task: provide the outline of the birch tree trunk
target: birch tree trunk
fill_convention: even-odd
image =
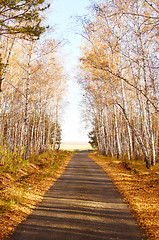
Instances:
[[[129,142],[128,147],[128,156],[129,160],[132,160],[133,158],[133,150],[132,137],[131,130],[129,124],[127,124],[128,138]],[[123,106],[127,115],[128,115],[128,111],[126,99],[125,95],[124,84],[123,80],[121,80],[122,92],[123,102]]]
[[[57,133],[57,128],[58,114],[58,107],[56,103],[55,110],[55,115],[54,124],[54,128],[53,143],[53,147],[52,148],[55,153],[56,147]]]
[[[30,132],[28,132],[29,112],[29,95],[30,83],[30,79],[31,71],[30,73],[31,67],[31,60],[32,56],[33,42],[31,42],[29,51],[28,56],[28,64],[27,68],[26,85],[26,94],[25,111],[24,121],[25,131],[24,129],[25,133],[24,141],[25,143],[24,142],[25,149],[24,156],[24,160],[26,160],[28,155],[29,138],[28,133]]]

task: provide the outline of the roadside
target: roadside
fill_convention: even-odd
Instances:
[[[55,153],[51,152],[43,153],[36,156],[23,164],[21,168],[15,169],[8,171],[1,166],[0,167],[0,239],[7,239],[8,235],[13,232],[16,226],[30,214],[37,204],[37,203],[41,201],[43,197],[46,192],[53,184],[57,180],[64,170],[71,158],[74,154],[67,151],[60,151],[59,153]]]
[[[100,167],[89,158],[87,152],[83,151],[72,157],[65,171],[62,175],[49,190],[46,194],[43,199],[24,222],[19,225],[15,232],[10,239],[13,240],[28,240],[32,239],[45,240],[47,239],[52,240],[113,240],[144,240],[142,233],[136,223],[136,222],[127,206],[123,200],[123,198],[113,183]]]
[[[89,153],[89,157],[93,160],[100,166],[103,168],[103,169],[113,181],[118,189],[124,197],[134,215],[137,219],[138,223],[145,233],[147,238],[153,240],[159,240],[159,163],[154,167],[150,169],[146,169],[145,164],[140,160],[132,162],[123,162],[115,158],[107,157],[100,155],[96,153]]]

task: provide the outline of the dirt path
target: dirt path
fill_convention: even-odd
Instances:
[[[104,239],[111,240],[119,239],[126,240],[139,240],[144,239],[141,235],[141,233],[127,206],[124,202],[122,197],[119,193],[114,185],[101,168],[88,158],[87,153],[78,153],[71,160],[63,174],[50,190],[48,191],[43,200],[28,218],[19,225],[16,231],[12,236],[11,239],[22,240],[46,240],[100,240]]]

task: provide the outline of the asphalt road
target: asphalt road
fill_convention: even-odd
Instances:
[[[79,240],[115,240],[119,239],[126,240],[139,240],[144,239],[138,227],[122,197],[112,182],[101,168],[91,160],[88,158],[87,153],[77,153],[71,160],[63,174],[47,193],[42,201],[28,218],[19,225],[11,238],[13,240]]]

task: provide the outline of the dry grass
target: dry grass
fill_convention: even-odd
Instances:
[[[114,157],[114,159],[107,157],[102,156],[94,153],[90,153],[89,157],[102,167],[103,169],[109,176],[112,179],[119,190],[124,197],[137,220],[140,226],[144,231],[148,239],[155,240],[159,240],[159,163],[154,167],[149,170],[145,168],[145,164],[141,161],[135,161],[132,163],[124,163],[121,161],[117,161]]]
[[[64,170],[73,155],[67,152],[61,152],[58,154],[54,154],[44,153],[38,156],[31,160],[31,162],[27,162],[23,168],[13,172],[3,172],[2,165],[0,168],[1,173],[0,180],[0,239],[7,239],[10,233],[14,231],[15,227],[26,217],[30,214],[37,204],[43,197],[46,192],[53,184],[59,177]]]

